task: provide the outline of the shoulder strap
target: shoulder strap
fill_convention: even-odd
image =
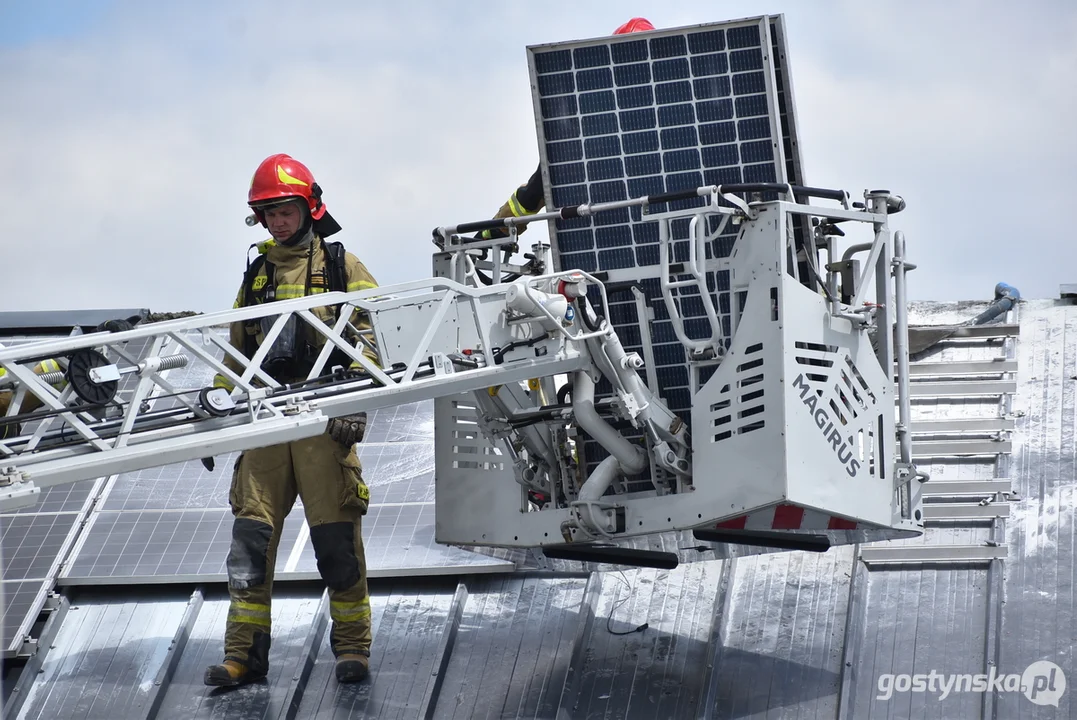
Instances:
[[[261,296],[261,302],[265,302],[265,296],[268,289],[269,277],[272,271],[272,267],[267,261],[265,255],[259,254],[253,261],[249,261],[243,278],[243,307],[248,307],[255,304],[255,298]],[[255,340],[256,324],[244,323],[245,331],[243,335],[244,341],[242,351],[248,358],[252,357],[257,350],[257,344]],[[263,267],[265,268],[267,283],[256,290],[253,286]]]
[[[347,279],[345,255],[346,250],[341,242],[327,242],[323,241],[326,255],[326,268],[328,276],[329,290],[347,292]]]
[[[266,286],[255,289],[254,283],[263,267],[265,267],[267,280],[267,286],[270,281],[271,268],[264,255],[259,254],[253,261],[249,263],[244,276],[243,286],[244,290],[243,296],[244,306],[250,306],[254,304],[253,300],[256,295],[264,295],[266,290]]]

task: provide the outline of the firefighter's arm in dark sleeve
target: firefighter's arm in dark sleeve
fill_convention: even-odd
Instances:
[[[545,206],[543,187],[540,166],[535,171],[527,183],[516,189],[505,203],[493,217],[499,219],[511,217],[521,217],[535,214]],[[481,237],[488,239],[503,237],[508,235],[507,229],[484,230]],[[527,229],[527,225],[518,226],[518,234],[522,234]]]

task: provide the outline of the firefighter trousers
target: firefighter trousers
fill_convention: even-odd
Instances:
[[[371,640],[371,615],[360,519],[366,512],[370,494],[363,480],[359,460],[353,448],[346,448],[324,434],[310,438],[248,451],[237,459],[229,498],[234,518],[231,548],[227,561],[230,601],[225,638],[225,657],[245,664],[256,675],[267,671],[271,632],[271,592],[277,552],[283,526],[298,494],[304,509],[320,575],[328,587],[331,623],[330,643],[336,657],[347,652],[369,655]]]

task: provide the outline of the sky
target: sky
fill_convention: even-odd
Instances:
[[[910,300],[988,300],[997,282],[1012,284],[1026,297],[1057,297],[1059,284],[1077,282],[1077,249],[1068,212],[1077,196],[1077,4],[1069,2],[863,2],[546,2],[541,5],[502,2],[282,3],[275,0],[165,3],[42,0],[0,4],[0,195],[5,199],[0,228],[5,276],[0,295],[2,311],[101,308],[214,311],[231,308],[251,244],[269,237],[264,229],[246,227],[246,193],[253,170],[268,154],[287,152],[311,167],[343,232],[339,236],[383,285],[430,276],[431,228],[490,217],[538,162],[526,46],[603,36],[632,16],[648,17],[659,29],[783,12],[806,183],[851,191],[883,187],[903,196],[909,207],[891,221],[910,244]],[[524,238],[548,233],[544,222]]]

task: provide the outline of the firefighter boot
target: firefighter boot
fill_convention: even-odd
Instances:
[[[232,659],[226,659],[223,663],[210,666],[206,669],[204,677],[204,684],[208,686],[236,686],[253,681],[261,677],[253,672],[244,664]]]
[[[339,656],[336,661],[335,671],[338,683],[355,683],[365,678],[369,673],[369,658],[367,654],[355,653],[346,653]]]

